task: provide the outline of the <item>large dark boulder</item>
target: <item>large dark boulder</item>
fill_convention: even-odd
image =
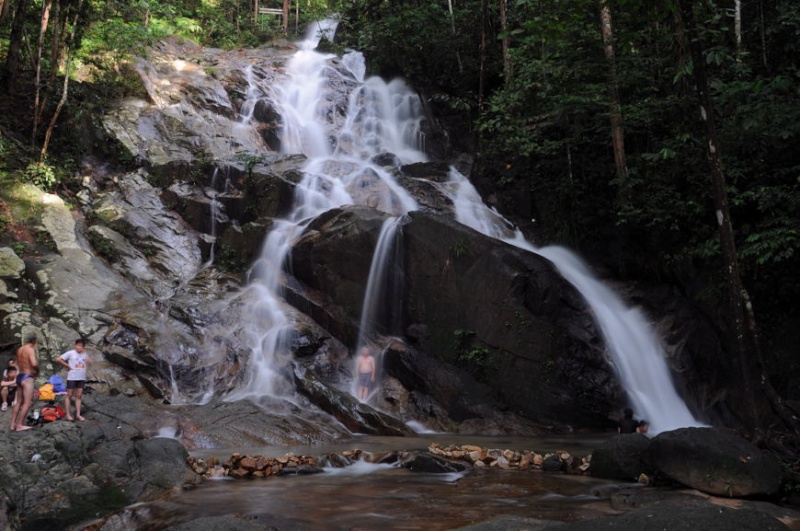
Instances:
[[[602,343],[583,299],[555,269],[551,262],[541,256],[484,236],[448,218],[420,213],[410,213],[411,222],[403,229],[407,278],[408,322],[425,324],[430,333],[420,339],[420,349],[434,353],[446,361],[468,368],[481,380],[496,390],[501,401],[532,419],[560,424],[605,427],[607,414],[621,399],[621,391],[603,355]]]
[[[359,319],[373,254],[381,228],[388,215],[382,212],[365,207],[348,207],[343,209],[335,209],[322,214],[310,223],[299,240],[294,245],[291,256],[291,270],[296,277],[313,288],[325,293],[332,301],[349,310],[348,317],[357,323]]]
[[[713,428],[684,428],[662,433],[653,439],[642,457],[643,461],[671,479],[685,485],[713,495],[737,497],[762,495],[767,496],[777,494],[782,478],[780,463],[773,455],[763,452],[749,441]]]
[[[612,437],[604,442],[601,446],[592,452],[591,466],[590,471],[593,476],[604,478],[635,481],[640,474],[649,472],[648,468],[641,460],[643,452],[649,447],[650,441],[647,437],[641,434],[625,434]]]
[[[391,335],[411,334],[403,339],[439,361],[461,367],[492,390],[497,401],[529,418],[549,423],[607,427],[607,413],[622,402],[622,392],[604,358],[603,347],[583,299],[546,258],[482,235],[442,215],[412,212],[401,229],[404,270],[404,299],[392,302],[402,309],[402,327],[386,331]],[[327,212],[311,223],[293,251],[291,270],[304,285],[324,293],[342,308],[350,321],[357,324],[376,241],[386,215],[371,210],[355,207]],[[437,389],[436,371],[427,371],[410,390]]]

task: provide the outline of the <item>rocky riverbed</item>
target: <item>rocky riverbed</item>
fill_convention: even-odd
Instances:
[[[798,512],[775,504],[780,477],[767,457],[743,439],[711,429],[686,429],[649,439],[641,435],[611,436],[590,455],[573,455],[562,449],[495,449],[477,445],[441,445],[435,442],[422,451],[370,451],[357,448],[358,440],[344,430],[320,433],[285,427],[293,422],[291,410],[278,414],[246,401],[195,406],[168,406],[147,403],[136,398],[93,391],[85,397],[86,422],[55,421],[26,432],[9,432],[7,422],[0,423],[1,502],[0,518],[5,529],[90,529],[94,530],[131,529],[204,529],[213,524],[218,529],[303,529],[294,525],[278,525],[286,515],[263,513],[257,515],[223,514],[196,522],[169,504],[188,490],[199,489],[220,475],[242,481],[276,481],[271,475],[291,481],[291,476],[329,473],[325,471],[368,463],[396,466],[421,475],[454,473],[473,482],[485,473],[605,478],[590,493],[609,513],[577,511],[581,518],[602,519],[609,529],[639,529],[643,518],[682,530],[694,522],[692,529],[800,529]],[[226,461],[193,456],[211,449],[301,445],[313,440],[319,445],[352,443],[353,450],[304,456],[289,454],[272,456],[235,453]],[[590,522],[534,521],[511,510],[506,514],[484,514],[474,529],[590,529]],[[705,479],[692,488],[687,486],[700,470],[705,471]],[[728,494],[708,494],[719,485],[727,485]],[[711,440],[717,452],[701,449]],[[630,474],[622,481],[613,479],[620,474]],[[604,468],[591,468],[602,461]]]

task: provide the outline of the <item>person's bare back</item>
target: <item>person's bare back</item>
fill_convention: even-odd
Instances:
[[[31,335],[26,343],[17,350],[16,358],[18,371],[17,380],[18,392],[21,392],[21,397],[17,398],[12,408],[12,413],[10,419],[10,430],[18,432],[30,430],[32,426],[26,426],[25,421],[29,410],[32,404],[34,392],[34,379],[39,375],[39,366],[35,351],[37,340],[35,335]]]
[[[34,377],[37,376],[39,371],[38,366],[38,362],[35,351],[35,343],[28,342],[20,347],[17,352],[16,361],[17,359],[18,374],[26,374]]]

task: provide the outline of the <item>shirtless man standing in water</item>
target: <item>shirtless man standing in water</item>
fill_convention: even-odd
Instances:
[[[34,381],[39,373],[39,368],[35,350],[37,339],[35,335],[30,335],[27,340],[27,343],[21,346],[17,351],[16,358],[18,371],[17,376],[17,381],[18,397],[12,409],[10,424],[11,431],[25,431],[33,428],[24,424],[33,400],[34,390]],[[19,396],[20,391],[22,396]]]
[[[358,396],[359,400],[365,400],[368,396],[370,388],[375,381],[376,367],[374,358],[370,353],[369,348],[365,346],[361,351],[361,356],[357,359]]]

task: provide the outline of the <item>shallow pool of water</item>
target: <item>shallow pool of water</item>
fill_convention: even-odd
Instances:
[[[393,466],[359,463],[343,469],[326,469],[325,473],[300,476],[286,476],[247,480],[220,479],[207,481],[198,488],[182,493],[172,500],[193,517],[229,514],[259,515],[259,521],[285,531],[293,529],[318,530],[372,529],[393,530],[441,530],[457,528],[502,515],[510,515],[556,521],[591,519],[611,513],[608,502],[593,493],[612,482],[586,476],[528,470],[475,469],[466,474],[431,474],[414,472]],[[324,448],[306,447],[250,449],[242,454],[278,456],[288,452],[310,455],[355,448],[373,452],[392,450],[424,450],[432,441],[441,444],[471,444],[500,449],[531,449],[539,452],[568,451],[579,457],[589,454],[602,438],[576,436],[542,439],[528,439],[508,437],[472,437],[436,434],[409,438],[363,437]],[[231,454],[218,451],[203,453],[226,457]]]

